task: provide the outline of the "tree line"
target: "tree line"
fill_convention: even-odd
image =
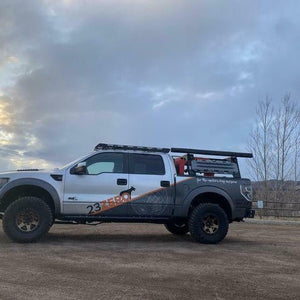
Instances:
[[[248,143],[248,150],[253,153],[254,158],[249,161],[250,172],[255,181],[260,182],[260,196],[267,200],[271,197],[278,200],[283,197],[282,191],[291,189],[294,191],[299,179],[299,173],[300,169],[299,165],[300,155],[300,116],[299,103],[292,101],[290,94],[286,94],[279,104],[275,104],[270,97],[267,97],[257,105],[256,114],[255,125],[250,135]]]

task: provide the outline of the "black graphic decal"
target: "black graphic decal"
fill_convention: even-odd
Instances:
[[[131,193],[136,190],[136,188],[132,186],[131,187],[131,188],[120,192],[120,196],[121,196],[125,193],[129,194],[131,197]]]

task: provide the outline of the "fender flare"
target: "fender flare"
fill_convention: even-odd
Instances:
[[[234,205],[232,200],[230,196],[223,190],[217,187],[207,186],[200,186],[202,187],[198,187],[191,191],[184,199],[182,210],[183,210],[183,214],[186,216],[188,216],[190,205],[194,198],[202,194],[207,193],[211,193],[218,194],[226,199],[231,209],[231,213],[233,213],[234,209]]]
[[[20,178],[22,179],[17,179],[7,183],[0,191],[0,203],[2,202],[1,201],[10,190],[19,186],[23,186],[30,185],[39,187],[47,191],[53,199],[55,211],[55,216],[59,215],[61,212],[61,204],[59,196],[56,190],[52,185],[47,182],[46,181],[34,178]]]

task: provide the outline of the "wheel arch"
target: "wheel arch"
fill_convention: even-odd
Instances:
[[[184,215],[189,216],[193,209],[201,203],[210,203],[217,204],[224,210],[227,215],[230,222],[232,221],[232,214],[234,206],[231,197],[223,190],[219,188],[211,187],[202,187],[194,190],[185,198],[184,203]]]
[[[22,179],[18,179],[10,182],[4,186],[0,193],[0,211],[5,211],[9,204],[16,200],[21,196],[35,196],[40,197],[48,204],[51,209],[54,216],[60,215],[60,199],[58,194],[55,188],[50,184],[45,181],[39,179],[31,178],[24,178]]]

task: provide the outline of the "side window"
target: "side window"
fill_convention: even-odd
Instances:
[[[134,174],[138,174],[159,175],[164,175],[165,173],[165,168],[163,160],[161,156],[160,155],[140,154],[130,154],[129,159],[129,173]]]
[[[124,165],[124,154],[120,153],[101,153],[91,157],[86,160],[87,174],[92,175],[96,175],[102,173],[124,173],[125,170]]]

